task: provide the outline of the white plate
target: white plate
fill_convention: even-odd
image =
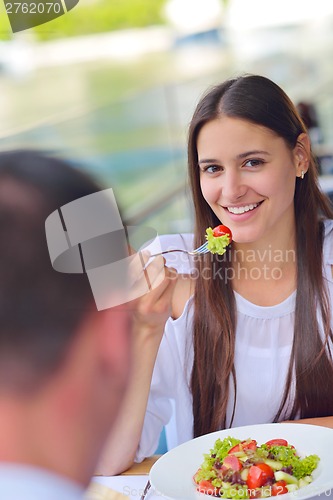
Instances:
[[[206,500],[215,498],[197,492],[192,478],[203,461],[203,454],[209,453],[210,449],[214,446],[216,439],[231,436],[242,440],[250,438],[256,440],[259,445],[273,438],[283,438],[293,445],[301,456],[316,454],[320,457],[319,465],[313,473],[314,480],[311,484],[292,493],[284,494],[281,498],[285,500],[291,499],[298,500],[310,498],[325,492],[326,497],[330,496],[333,485],[333,429],[305,424],[278,423],[254,425],[228,429],[205,435],[187,442],[171,450],[161,457],[153,466],[150,473],[150,481],[157,494],[169,499],[192,500]]]

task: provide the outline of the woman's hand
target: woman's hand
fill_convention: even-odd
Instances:
[[[128,305],[131,309],[133,325],[131,369],[126,392],[111,434],[106,445],[104,453],[97,470],[104,475],[111,475],[118,474],[132,465],[141,435],[148,398],[153,370],[159,346],[163,335],[165,324],[171,313],[171,305],[173,292],[177,281],[177,274],[175,270],[165,266],[165,261],[163,257],[150,258],[148,253],[135,254],[131,265],[130,274],[132,278],[131,295],[133,299]]]
[[[172,297],[177,281],[177,273],[175,269],[166,267],[164,258],[160,256],[150,259],[149,252],[141,252],[135,256],[129,273],[136,278],[133,287],[133,292],[137,298],[132,302],[133,312],[133,328],[136,332],[157,333],[163,334],[165,324],[172,312]]]

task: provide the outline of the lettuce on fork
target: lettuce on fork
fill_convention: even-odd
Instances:
[[[208,245],[207,244],[208,249],[211,253],[216,254],[223,255],[226,251],[226,247],[230,244],[231,240],[228,234],[224,234],[220,236],[215,236],[214,234],[214,230],[210,227],[206,229],[206,237]]]

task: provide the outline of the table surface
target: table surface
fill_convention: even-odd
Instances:
[[[93,481],[104,487],[114,490],[114,496],[108,495],[106,488],[104,494],[97,497],[103,500],[140,500],[142,494],[147,483],[149,472],[152,466],[161,455],[155,455],[139,464],[135,464],[123,474],[116,476],[112,476],[108,477],[104,476],[95,476]],[[333,500],[333,489],[327,491],[308,500]],[[156,493],[151,488],[145,499],[147,500],[160,500],[164,497],[160,494]]]
[[[148,476],[151,468],[161,455],[155,455],[146,459],[141,463],[136,463],[121,475],[115,476],[94,476],[93,480],[88,492],[87,500],[120,500],[124,499],[131,500],[140,500],[148,480]],[[161,495],[155,495],[151,489],[146,497],[147,500],[161,500]]]
[[[140,463],[136,463],[121,475],[148,475],[153,464],[159,459],[161,455],[153,455],[153,456],[146,459],[142,462]]]

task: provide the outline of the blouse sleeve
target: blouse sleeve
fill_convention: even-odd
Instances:
[[[167,334],[172,326],[172,319],[170,318],[166,325],[165,333],[161,342],[154,368],[143,429],[135,461],[140,462],[145,458],[152,455],[155,451],[158,445],[160,435],[163,428],[170,420],[172,413],[172,403],[173,391],[176,382],[175,377],[175,373],[176,369],[174,361],[173,349],[169,338]]]
[[[186,345],[189,331],[189,326],[187,322],[188,309],[190,301],[188,301],[180,318],[175,321],[171,318],[167,321],[164,334],[158,352],[154,368],[141,439],[137,451],[135,461],[140,462],[145,458],[152,455],[157,448],[161,431],[174,417],[175,401],[181,400],[183,409],[190,405],[185,403],[189,398],[187,389],[186,352]],[[167,250],[175,248],[189,250],[193,248],[193,234],[160,235],[161,250]],[[173,267],[180,273],[189,274],[194,266],[193,261],[188,255],[180,252],[164,254],[167,266]]]

